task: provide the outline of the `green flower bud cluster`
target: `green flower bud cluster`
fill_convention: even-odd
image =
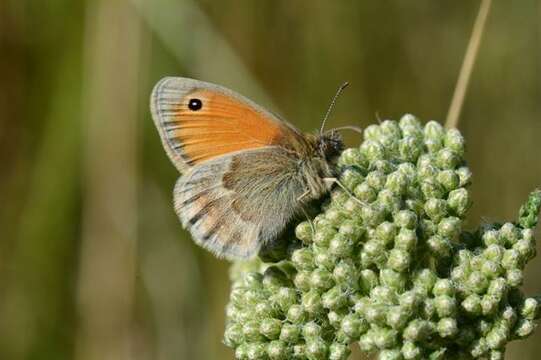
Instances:
[[[433,120],[424,126],[412,115],[404,115],[399,122],[387,120],[364,130],[364,141],[360,147],[345,150],[337,161],[341,171],[339,182],[317,216],[296,226],[296,238],[278,258],[235,263],[231,272],[232,284],[224,341],[226,345],[234,348],[237,359],[348,359],[351,344],[356,343],[362,351],[378,353],[379,359],[503,359],[506,342],[530,335],[534,329],[540,299],[525,297],[520,291],[524,266],[535,254],[533,231],[541,205],[541,192],[535,192],[521,209],[518,223],[484,226],[473,233],[462,230],[462,222],[471,204],[467,188],[472,175],[464,162],[464,140],[457,130],[446,130]]]

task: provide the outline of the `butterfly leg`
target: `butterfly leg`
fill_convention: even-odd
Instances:
[[[323,180],[327,185],[330,189],[334,183],[335,184],[336,184],[343,190],[352,198],[356,201],[363,206],[367,206],[367,204],[358,199],[355,195],[348,190],[337,178],[331,177],[333,178],[323,178]]]

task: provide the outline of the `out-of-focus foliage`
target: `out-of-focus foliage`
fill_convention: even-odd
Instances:
[[[0,359],[231,359],[234,354],[221,343],[228,292],[227,264],[196,247],[180,226],[171,207],[171,190],[178,174],[166,158],[148,113],[148,96],[154,83],[164,75],[188,76],[226,85],[278,112],[305,131],[316,129],[338,84],[351,81],[330,119],[331,126],[350,124],[364,126],[411,111],[424,119],[444,119],[479,3],[468,1],[375,1],[123,0],[56,0],[52,1],[2,0],[0,6]],[[474,175],[471,192],[474,205],[465,224],[473,226],[482,215],[487,223],[512,218],[529,191],[541,184],[541,163],[538,156],[541,133],[541,3],[533,0],[514,2],[494,1],[459,125],[469,147],[465,157]],[[507,359],[535,359],[541,347],[539,331],[526,341],[510,344]],[[541,259],[533,259],[524,273],[526,294],[540,293]],[[349,134],[348,144],[359,143],[357,135]]]

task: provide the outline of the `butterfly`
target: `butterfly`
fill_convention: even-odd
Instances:
[[[253,257],[263,246],[276,240],[293,218],[299,216],[306,204],[325,195],[332,187],[337,175],[336,161],[344,146],[341,136],[336,132],[303,133],[292,125],[246,98],[222,86],[188,78],[166,77],[157,83],[151,94],[151,113],[167,155],[182,175],[174,186],[174,206],[181,223],[191,234],[195,242],[220,257],[231,259],[241,259]],[[333,99],[333,104],[342,88]]]

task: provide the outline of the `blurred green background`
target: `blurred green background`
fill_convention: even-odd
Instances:
[[[194,245],[173,213],[171,191],[178,174],[165,155],[149,115],[148,97],[153,85],[165,75],[186,76],[223,84],[278,112],[305,131],[317,128],[339,83],[351,81],[329,121],[332,126],[351,124],[365,127],[381,118],[396,118],[409,111],[424,120],[444,121],[478,6],[478,1],[418,1],[228,0],[0,0],[0,359],[232,359],[232,352],[221,344],[225,305],[228,294],[227,264]],[[541,0],[494,1],[459,125],[468,143],[467,161],[474,173],[473,200],[469,223],[512,219],[529,192],[541,184]],[[527,341],[511,345],[506,359],[538,359],[541,348],[541,330]],[[529,263],[524,286],[528,294],[541,293],[541,256]],[[346,143],[353,146],[360,138],[350,133]]]

